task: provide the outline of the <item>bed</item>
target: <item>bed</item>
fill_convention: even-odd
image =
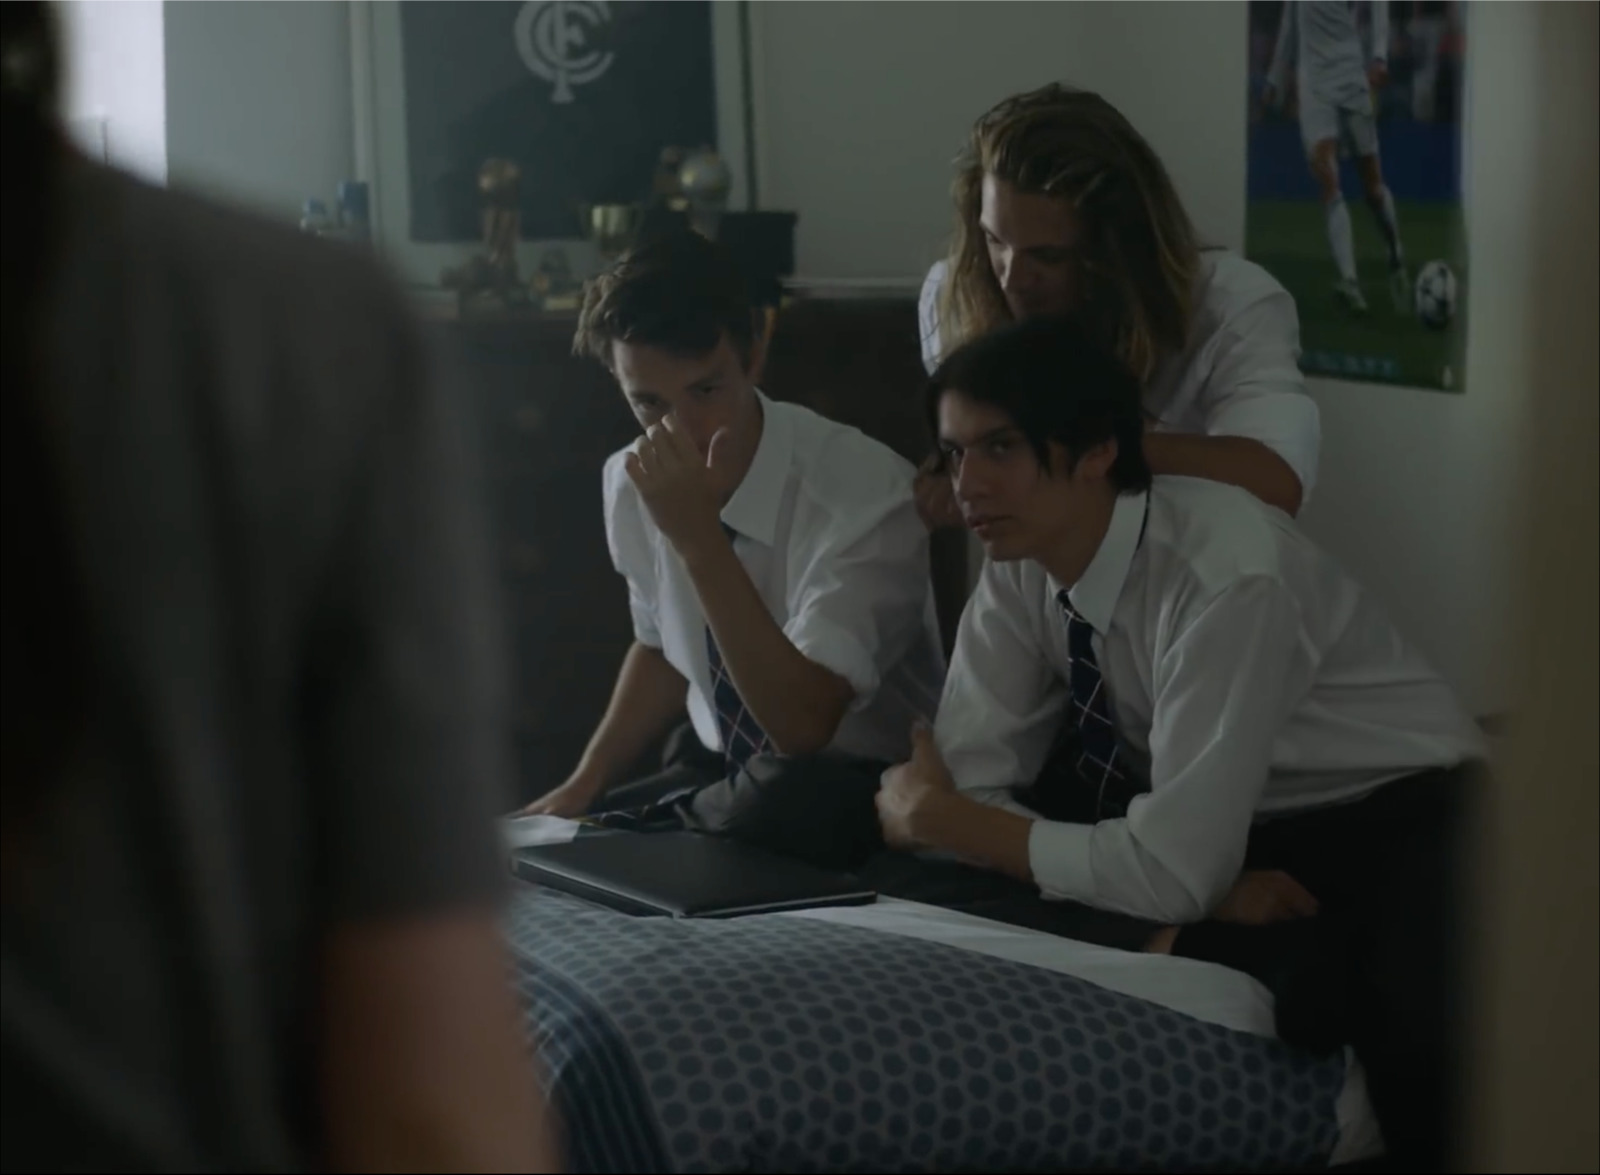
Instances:
[[[1315,1058],[1274,1039],[1270,996],[1250,978],[1211,964],[1102,949],[921,904],[885,899],[872,906],[701,921],[633,917],[517,883],[505,922],[533,1045],[563,1124],[568,1170],[578,1172],[679,1171],[1004,1171],[1317,1169],[1365,1160],[1382,1151],[1359,1065],[1347,1053]]]

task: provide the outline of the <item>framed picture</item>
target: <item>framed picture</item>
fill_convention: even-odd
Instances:
[[[460,264],[481,244],[477,171],[487,158],[509,158],[519,165],[521,212],[520,270],[531,274],[544,251],[559,245],[578,274],[591,273],[599,261],[583,234],[581,206],[644,200],[663,147],[715,147],[731,172],[730,208],[746,208],[754,179],[750,47],[759,6],[720,0],[482,0],[472,4],[441,0],[382,0],[350,5],[357,176],[369,184],[373,238],[404,277],[416,287],[438,287],[443,269]]]
[[[1248,7],[1250,78],[1246,254],[1269,270],[1294,295],[1300,314],[1303,370],[1309,375],[1462,392],[1469,284],[1463,195],[1467,4],[1442,0],[1346,2],[1342,0],[1251,0]]]

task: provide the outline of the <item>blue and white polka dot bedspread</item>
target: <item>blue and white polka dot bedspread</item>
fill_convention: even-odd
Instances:
[[[982,949],[917,934],[915,913],[960,918],[902,902],[833,916],[768,915],[725,922],[636,918],[518,885],[506,920],[531,1034],[564,1130],[569,1171],[1079,1171],[1092,1169],[1308,1169],[1371,1152],[1370,1112],[1348,1056],[1312,1057],[1240,1025],[1222,1001],[1202,989],[1254,985],[1230,973],[1181,972],[1176,962],[1118,955],[986,923],[972,938]],[[1138,982],[1102,981],[1107,965],[1172,964],[1162,981],[1179,995],[1138,995]],[[1040,949],[1068,950],[1089,961],[1070,972],[1023,960]]]

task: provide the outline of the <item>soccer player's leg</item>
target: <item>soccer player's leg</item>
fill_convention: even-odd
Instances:
[[[1310,172],[1318,187],[1323,209],[1328,241],[1338,275],[1334,289],[1340,299],[1353,311],[1362,312],[1367,308],[1358,283],[1353,238],[1349,213],[1340,186],[1338,150],[1340,133],[1339,110],[1332,105],[1302,91],[1300,105],[1301,130]]]
[[[1357,156],[1357,168],[1366,202],[1374,217],[1387,248],[1390,292],[1397,312],[1408,313],[1410,306],[1410,285],[1393,197],[1384,180],[1375,123],[1370,112],[1351,111],[1347,117],[1348,131]]]

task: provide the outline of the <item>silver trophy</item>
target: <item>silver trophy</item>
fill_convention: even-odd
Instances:
[[[716,239],[720,218],[727,208],[731,186],[731,173],[725,161],[711,148],[703,147],[685,157],[679,172],[679,186],[686,203],[689,222],[693,229],[710,239]]]

